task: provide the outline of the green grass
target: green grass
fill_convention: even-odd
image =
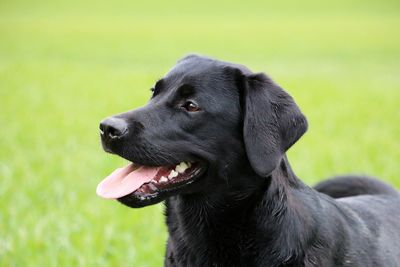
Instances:
[[[187,2],[153,1],[68,2],[0,1],[0,260],[0,266],[158,266],[162,264],[166,234],[161,205],[135,210],[126,208],[114,202],[100,199],[95,193],[97,183],[115,168],[124,164],[123,160],[103,153],[99,143],[98,126],[100,118],[145,104],[150,94],[148,88],[173,65],[178,58],[190,52],[197,52],[244,64],[257,71],[266,71],[294,96],[309,120],[309,132],[288,154],[298,175],[311,185],[329,175],[348,173],[365,173],[375,175],[399,187],[400,129],[400,1],[335,1],[320,7],[318,0],[287,3],[213,1],[191,4]]]

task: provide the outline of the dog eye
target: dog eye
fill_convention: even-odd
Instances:
[[[195,112],[199,110],[199,107],[194,102],[190,101],[186,101],[184,105],[182,105],[182,108],[186,109],[189,112]]]

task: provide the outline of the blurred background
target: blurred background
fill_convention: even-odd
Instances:
[[[142,209],[129,209],[115,202],[101,199],[94,194],[97,183],[114,169],[125,164],[123,160],[103,152],[99,143],[98,123],[104,117],[143,105],[150,97],[149,88],[182,56],[194,52],[246,65],[255,71],[266,71],[292,95],[309,119],[309,131],[288,154],[297,175],[310,185],[333,174],[356,173],[372,174],[400,188],[400,4],[399,0],[371,1],[316,1],[167,1],[46,1],[0,0],[0,266],[162,266],[166,236],[162,204]]]

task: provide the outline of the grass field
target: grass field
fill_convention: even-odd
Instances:
[[[285,2],[205,1],[195,3],[162,1],[56,2],[1,0],[0,5],[0,266],[161,266],[166,236],[161,205],[138,210],[128,209],[117,203],[101,199],[94,194],[97,183],[116,167],[124,164],[123,160],[103,153],[99,143],[98,123],[103,117],[143,105],[150,95],[149,88],[184,54],[196,52],[244,64],[257,71],[266,71],[293,95],[309,119],[309,132],[288,154],[298,175],[310,184],[333,174],[364,173],[375,175],[400,187],[400,1],[330,1],[319,7],[320,1]]]

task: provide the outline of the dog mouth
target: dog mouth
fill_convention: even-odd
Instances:
[[[122,168],[117,169],[100,182],[97,188],[96,193],[100,196],[107,199],[119,199],[129,195],[133,195],[140,199],[144,199],[156,196],[160,193],[174,190],[191,183],[204,172],[204,168],[200,162],[181,162],[175,165],[151,167],[132,163]]]

